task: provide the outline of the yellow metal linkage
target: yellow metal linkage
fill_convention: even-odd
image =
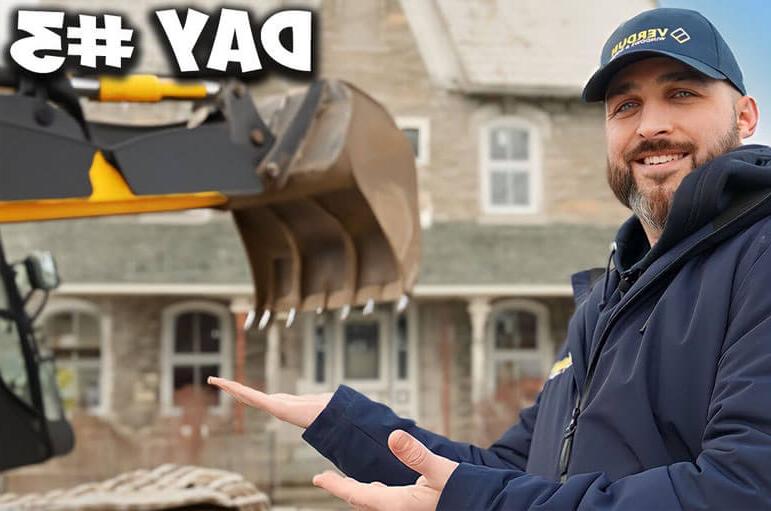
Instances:
[[[90,197],[65,199],[48,199],[0,202],[0,223],[23,222],[31,221],[144,213],[150,212],[173,211],[219,206],[227,203],[227,198],[218,192],[207,192],[180,194],[137,196],[132,192],[119,171],[106,160],[100,151],[96,151],[89,172],[89,176],[93,191]]]
[[[203,99],[207,97],[207,89],[204,83],[182,83],[167,79],[163,79],[153,75],[132,75],[125,77],[99,77],[99,101],[108,102],[126,101],[131,102],[158,102],[164,99]]]

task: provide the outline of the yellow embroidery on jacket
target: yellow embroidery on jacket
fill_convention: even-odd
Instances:
[[[551,379],[557,376],[563,372],[572,365],[572,358],[571,354],[569,354],[562,359],[558,361],[552,366],[548,379]]]

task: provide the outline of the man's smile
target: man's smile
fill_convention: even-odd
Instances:
[[[648,153],[641,155],[641,157],[633,160],[632,164],[635,174],[647,178],[658,180],[663,180],[671,174],[683,168],[684,160],[690,156],[689,152],[664,152]]]

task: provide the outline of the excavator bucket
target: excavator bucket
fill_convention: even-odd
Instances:
[[[343,82],[321,81],[313,84],[307,92],[264,102],[260,109],[277,141],[258,169],[265,189],[262,194],[232,199],[229,204],[245,246],[255,284],[255,310],[264,320],[273,312],[346,308],[399,299],[411,290],[417,277],[420,232],[414,155],[410,144],[381,105],[352,85]]]
[[[256,105],[244,85],[234,82],[212,88],[200,85],[183,86],[146,75],[92,82],[37,81],[0,75],[0,85],[11,84],[18,92],[0,96],[0,181],[0,222],[18,222],[210,207],[231,210],[245,247],[255,286],[255,311],[264,321],[277,312],[347,308],[406,298],[417,278],[420,233],[414,153],[408,141],[382,106],[353,85],[338,81],[315,81],[304,92],[267,98]],[[84,117],[77,95],[101,101],[160,101],[170,95],[196,101],[197,107],[188,120],[174,124],[147,126],[96,123]]]

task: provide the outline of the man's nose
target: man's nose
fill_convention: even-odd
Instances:
[[[652,103],[643,105],[637,130],[637,134],[643,138],[649,139],[671,134],[673,129],[672,118],[671,114],[665,106],[659,105]]]

